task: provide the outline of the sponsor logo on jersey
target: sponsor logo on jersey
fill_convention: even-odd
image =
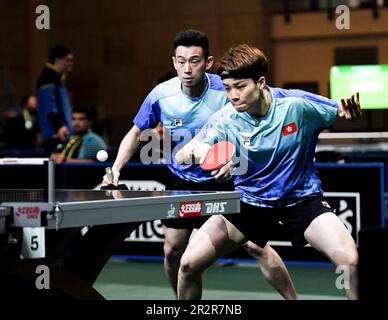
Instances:
[[[241,136],[241,144],[245,147],[251,146],[250,145],[250,137],[246,136]]]

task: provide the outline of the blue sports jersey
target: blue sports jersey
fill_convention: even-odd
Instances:
[[[216,112],[228,104],[228,100],[221,80],[218,75],[210,74],[206,74],[208,84],[207,88],[200,97],[194,99],[187,96],[182,90],[180,78],[176,77],[158,85],[148,94],[134,120],[134,124],[142,130],[156,127],[160,121],[167,132],[165,136],[170,137],[171,147],[171,151],[167,160],[168,167],[174,174],[183,179],[196,182],[204,182],[215,179],[209,172],[203,171],[198,164],[177,164],[171,153],[175,154],[178,149],[193,138]],[[325,98],[299,90],[286,90],[278,88],[268,88],[273,96],[279,97],[292,96],[300,96],[330,104],[337,104],[336,100],[329,100]],[[181,129],[186,129],[191,133],[189,138]]]
[[[266,115],[262,117],[255,117],[245,112],[239,113],[230,104],[214,115],[208,124],[198,136],[203,138],[204,143],[214,144],[219,141],[228,140],[234,143],[238,152],[236,156],[241,158],[240,163],[246,164],[246,168],[240,168],[237,170],[243,173],[234,178],[235,189],[241,192],[241,200],[252,205],[267,207],[281,207],[294,205],[310,196],[322,194],[321,184],[316,174],[314,158],[316,143],[320,132],[331,125],[337,114],[338,103],[318,102],[301,98],[289,97],[287,98],[274,98]]]
[[[171,151],[167,160],[168,167],[174,174],[183,179],[196,182],[201,182],[213,179],[209,172],[205,172],[200,169],[199,165],[193,165],[187,164],[181,165],[176,163],[174,157],[170,155],[177,153],[176,147],[182,146],[193,138],[203,126],[209,118],[213,114],[228,103],[221,79],[217,75],[211,74],[206,74],[208,84],[207,88],[200,97],[194,98],[189,97],[182,91],[180,78],[176,77],[160,84],[153,89],[146,98],[134,120],[135,125],[141,129],[153,128],[161,121],[166,131],[166,136],[171,137]],[[186,136],[189,131],[190,136]]]

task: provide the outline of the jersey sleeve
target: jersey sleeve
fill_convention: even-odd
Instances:
[[[289,89],[275,88],[271,88],[275,98],[278,98],[293,97],[305,99],[310,101],[315,102],[335,108],[338,108],[338,101],[336,100],[321,96],[316,94],[301,90],[297,89]]]
[[[133,121],[136,126],[141,129],[155,128],[160,121],[160,109],[157,97],[156,91],[155,89],[151,91],[143,102],[136,116]]]
[[[303,107],[304,118],[307,123],[318,128],[322,127],[326,128],[331,126],[337,115],[337,108],[320,102],[305,99],[301,99],[301,103]]]

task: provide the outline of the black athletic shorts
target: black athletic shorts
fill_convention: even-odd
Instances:
[[[203,191],[234,191],[233,179],[231,179],[221,182],[214,181],[202,183],[198,183],[181,179],[172,173],[170,173],[170,177],[166,185],[166,190],[180,190]],[[200,228],[205,221],[211,216],[200,216],[198,217],[183,218],[169,219],[165,219],[161,220],[162,224],[168,228],[181,229],[187,229]]]
[[[304,232],[315,218],[324,213],[333,211],[324,200],[321,196],[308,198],[294,206],[281,208],[264,208],[251,205],[241,202],[241,212],[238,214],[231,214],[223,216],[228,220],[250,240],[263,248],[268,240],[272,240],[274,232],[279,229],[279,221],[280,221],[287,236],[291,241],[293,246],[302,246],[308,243],[304,237]]]

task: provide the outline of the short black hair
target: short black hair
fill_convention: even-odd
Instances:
[[[63,58],[72,53],[72,50],[61,45],[56,45],[50,50],[49,57],[49,61],[50,63],[54,63],[55,59],[58,58]]]
[[[72,113],[81,113],[85,114],[88,120],[93,120],[94,118],[94,113],[90,107],[89,106],[77,105],[79,106],[74,106],[72,109]]]
[[[206,34],[200,31],[192,29],[182,31],[176,34],[173,45],[173,54],[175,57],[176,48],[179,46],[191,47],[192,46],[198,46],[202,48],[203,50],[205,59],[207,59],[209,56],[210,51],[209,46],[209,42],[208,38]]]
[[[263,52],[257,48],[246,44],[241,44],[231,48],[219,59],[218,63],[217,74],[223,79],[229,78],[242,79],[248,79],[250,78],[257,82],[261,76],[267,77],[269,66],[267,58]]]

